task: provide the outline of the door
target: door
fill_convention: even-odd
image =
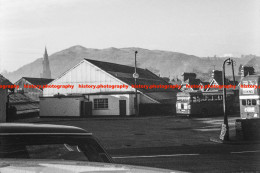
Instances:
[[[89,102],[81,101],[81,117],[88,117],[92,116],[92,102]]]
[[[119,110],[120,116],[126,116],[126,100],[119,100]]]

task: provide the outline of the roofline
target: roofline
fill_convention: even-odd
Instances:
[[[53,96],[41,96],[38,98],[59,98],[57,99],[62,98],[80,98],[80,97],[84,98],[84,95],[82,94],[78,95],[67,95]]]
[[[55,82],[66,74],[70,71],[78,66],[84,62],[84,60],[81,61],[77,64],[63,73],[60,75],[55,79],[51,82],[50,81],[49,85],[53,84],[53,82]]]
[[[120,82],[121,82],[126,85],[132,87],[130,85],[122,81],[115,76],[111,74],[99,67],[92,63],[87,60],[89,59],[84,59],[84,60],[93,66],[95,66],[95,67],[109,75],[111,77],[119,81]],[[133,88],[132,90],[134,91]],[[139,92],[140,92],[140,91],[139,90]]]
[[[29,83],[34,86],[37,86],[33,84],[27,80],[23,77],[21,79],[14,83],[20,82],[19,81],[23,79],[24,79]],[[41,88],[36,87],[33,89],[39,89],[37,90],[44,91],[40,89]]]
[[[105,92],[101,93],[103,92],[91,93],[81,94],[84,95],[107,95],[112,94],[116,95],[125,94],[135,94],[135,92],[133,91],[128,91],[124,92]],[[138,94],[140,94],[139,92]]]
[[[136,68],[133,66],[126,65],[122,64],[119,64],[111,62],[105,61],[101,61],[92,59],[84,58],[84,60],[89,61],[89,60],[92,61],[102,62],[107,63],[114,64],[127,67]],[[143,70],[147,70],[142,68],[137,67],[137,69]],[[91,62],[91,64],[92,64],[92,63]]]
[[[123,82],[122,83],[131,87],[130,85],[117,78],[117,77],[112,74],[109,73],[99,67],[88,61],[88,59],[83,59],[86,61],[97,68],[104,72],[113,78],[119,81],[119,82]],[[152,98],[146,95],[141,91],[137,88],[136,88],[138,92],[139,92],[143,95],[144,95],[153,101],[157,103],[161,103],[159,102],[156,100],[155,100]],[[132,89],[133,91],[135,90],[133,89]]]
[[[8,86],[13,85],[15,84],[12,82],[0,73],[0,77],[1,75],[4,79],[5,80],[6,80],[8,84],[4,84],[6,85],[10,85]],[[10,92],[14,92],[15,88],[6,88],[6,89],[12,91]]]
[[[140,93],[149,99],[157,103],[161,103],[160,102],[154,99],[147,95],[143,93]]]
[[[19,79],[19,80],[14,83],[15,84],[21,80],[23,79],[23,77]]]
[[[214,80],[217,84],[217,81],[213,78],[209,84],[209,86],[211,86]],[[205,90],[208,91],[209,91],[210,87],[209,87]]]
[[[23,78],[36,79],[48,79],[53,80],[55,79],[49,78],[43,78],[31,77],[21,77]]]

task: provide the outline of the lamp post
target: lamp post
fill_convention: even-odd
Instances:
[[[225,60],[223,64],[222,78],[223,82],[223,104],[224,120],[224,124],[222,124],[221,134],[220,135],[220,139],[225,140],[229,140],[229,127],[227,114],[226,109],[226,91],[225,84],[226,86],[225,73],[225,63],[227,62],[228,65],[232,64],[232,71],[233,69],[233,60],[232,60],[229,58]]]
[[[135,113],[138,118],[139,114],[138,101],[137,94],[137,85],[136,87],[137,83],[137,78],[138,80],[139,76],[137,72],[137,64],[136,57],[138,52],[136,50],[135,52],[135,71],[133,75],[133,76],[135,80],[135,100],[134,98],[135,104],[134,102],[135,106]]]
[[[236,85],[235,77],[234,72],[234,62],[231,58],[232,69],[233,81],[233,85]]]

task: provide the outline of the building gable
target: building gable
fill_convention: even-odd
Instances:
[[[90,93],[111,92],[118,92],[135,91],[129,85],[121,81],[115,77],[103,70],[94,65],[89,62],[84,60],[85,61],[82,61],[77,65],[49,84],[50,85],[61,85],[65,86],[68,85],[72,85],[74,86],[73,90],[72,88],[59,88],[61,89],[53,88],[48,88],[44,89],[43,95],[46,96],[52,96],[59,93],[60,94],[68,95],[69,94],[81,94]],[[121,86],[125,86],[125,88],[108,88],[108,86]],[[100,85],[104,87],[98,88],[90,88],[87,86],[96,86]],[[80,88],[80,84],[82,87],[84,88]]]

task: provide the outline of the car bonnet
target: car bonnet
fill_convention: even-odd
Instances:
[[[52,161],[40,160],[36,161],[26,160],[19,159],[21,160],[14,159],[16,160],[0,160],[0,172],[3,173],[12,173],[27,172],[34,173],[38,172],[45,173],[86,173],[93,172],[97,173],[102,172],[110,173],[108,172],[125,173],[136,173],[134,172],[142,173],[169,172],[167,173],[180,172],[178,171],[174,171],[170,170],[145,167],[134,166],[119,164],[109,164],[105,163],[87,162],[62,161]]]

